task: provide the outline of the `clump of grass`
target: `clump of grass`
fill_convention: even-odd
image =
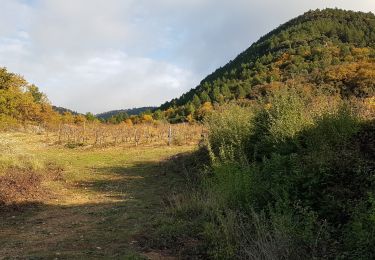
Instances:
[[[26,169],[39,170],[44,168],[44,163],[34,154],[30,151],[28,151],[24,145],[18,140],[13,139],[10,134],[2,134],[0,137],[0,149],[2,152],[0,155],[0,173],[5,171],[6,169],[11,167],[15,168]]]

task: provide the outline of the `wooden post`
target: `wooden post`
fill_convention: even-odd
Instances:
[[[168,136],[168,146],[171,146],[172,142],[172,129],[171,125],[169,125]]]
[[[58,142],[60,145],[61,141],[61,122],[59,122],[58,135]]]
[[[83,143],[85,143],[86,139],[86,121],[84,121],[83,124]]]
[[[138,130],[136,127],[134,134],[135,145],[138,146],[138,142],[137,131]]]

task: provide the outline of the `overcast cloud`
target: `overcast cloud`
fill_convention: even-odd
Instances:
[[[28,81],[37,85],[46,93],[53,104],[82,112],[92,111],[96,113],[114,109],[158,105],[181,94],[197,85],[203,77],[236,56],[261,36],[286,21],[311,9],[330,7],[375,12],[375,0],[237,0],[226,1],[216,0],[191,0],[187,1],[167,0],[0,0],[2,11],[0,19],[0,65],[24,76]]]

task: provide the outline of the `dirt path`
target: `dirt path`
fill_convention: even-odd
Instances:
[[[110,258],[125,259],[168,259],[167,255],[157,252],[145,252],[139,246],[137,239],[140,235],[152,229],[152,223],[159,215],[164,213],[163,198],[169,194],[173,188],[181,185],[183,181],[181,177],[169,174],[163,162],[168,158],[178,153],[192,151],[192,147],[167,147],[162,148],[135,148],[131,149],[117,148],[98,150],[41,149],[37,152],[46,159],[63,165],[65,169],[64,180],[57,183],[46,183],[47,188],[51,190],[53,195],[44,201],[34,204],[26,205],[22,211],[12,211],[0,214],[0,259],[22,258],[31,259],[106,259]]]

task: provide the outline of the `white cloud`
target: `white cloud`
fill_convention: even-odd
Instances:
[[[263,35],[280,24],[310,9],[332,7],[375,12],[375,1],[371,0],[261,0],[236,0],[232,1],[216,0],[192,0],[188,1],[166,0],[52,0],[0,0],[2,12],[0,19],[0,65],[8,67],[11,71],[22,74],[31,82],[36,83],[50,98],[53,103],[83,112],[88,111],[98,112],[113,109],[137,106],[156,105],[181,94],[194,86],[207,74],[234,57]]]
[[[43,77],[46,85],[55,90],[49,96],[56,104],[61,105],[84,112],[90,111],[94,112],[98,112],[120,108],[133,107],[148,105],[158,105],[165,101],[180,95],[189,88],[193,77],[190,72],[164,62],[160,62],[146,58],[130,57],[124,53],[110,51],[106,53],[97,53],[87,57],[78,61],[74,59],[70,61],[66,58],[56,58],[63,66],[57,66],[63,68],[58,74],[52,74],[56,69],[51,67],[51,71],[39,71],[38,77]],[[31,74],[37,75],[38,72],[31,72]],[[63,64],[71,64],[65,68]]]

